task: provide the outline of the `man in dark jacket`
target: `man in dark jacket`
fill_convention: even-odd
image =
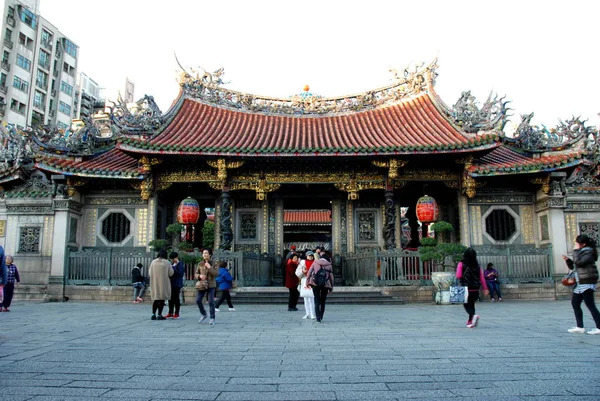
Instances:
[[[179,260],[177,252],[171,252],[169,256],[171,260],[174,273],[170,278],[171,286],[171,297],[168,305],[169,311],[165,318],[169,318],[178,319],[180,310],[181,303],[180,298],[180,292],[183,286],[183,279],[185,271],[185,264]]]
[[[141,270],[144,266],[139,262],[132,270],[132,285],[134,290],[133,297],[133,303],[138,303],[143,302],[143,297],[145,290],[145,277],[142,275]]]

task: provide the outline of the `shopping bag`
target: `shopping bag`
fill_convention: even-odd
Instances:
[[[465,303],[467,302],[468,294],[468,287],[466,286],[450,286],[450,295],[449,302],[452,303]]]

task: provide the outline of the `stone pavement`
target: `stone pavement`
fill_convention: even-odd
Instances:
[[[568,334],[565,330],[575,324],[569,301],[508,301],[500,304],[478,303],[477,309],[482,318],[477,329],[466,329],[466,315],[461,305],[442,306],[418,304],[374,306],[368,305],[328,305],[323,324],[301,319],[303,312],[287,312],[286,305],[236,305],[237,312],[217,311],[217,324],[213,327],[197,322],[199,314],[195,305],[184,305],[180,320],[150,321],[150,304],[94,303],[14,303],[10,313],[0,313],[0,400],[49,400],[90,401],[125,399],[138,400],[399,400],[409,399],[436,400],[600,400],[600,336]],[[584,322],[592,329],[590,313],[585,309]]]

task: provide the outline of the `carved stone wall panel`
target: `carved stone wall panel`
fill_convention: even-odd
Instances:
[[[471,226],[471,245],[483,245],[482,223],[482,219],[481,206],[469,206],[469,214],[471,221],[470,228]]]
[[[520,208],[521,225],[522,231],[521,230],[522,239],[523,244],[535,244],[534,225],[534,213],[532,205],[521,205]]]
[[[257,254],[261,254],[261,244],[235,244],[234,247],[234,252],[238,252],[240,251],[245,252],[249,252]]]
[[[573,213],[565,213],[566,238],[567,242],[572,241],[575,239],[578,234],[578,230],[577,221],[576,215]]]
[[[84,246],[92,247],[96,246],[96,229],[98,217],[98,210],[95,208],[91,209],[85,209],[84,216],[84,223],[85,231],[84,229],[85,235]]]
[[[600,238],[600,223],[599,223],[595,221],[593,222],[579,222],[579,233],[588,235],[591,239],[592,238],[597,244]]]
[[[347,222],[348,222],[347,215],[347,204],[345,200],[341,200],[339,204],[340,206],[340,234],[341,252],[344,253],[348,252],[348,239]]]
[[[276,203],[275,199],[267,199],[268,205],[268,252],[272,254],[277,254],[275,237],[276,223]]]
[[[401,215],[400,204],[398,201],[395,206],[395,238],[395,245],[397,249],[401,249],[402,245],[401,244]]]
[[[332,254],[338,254],[341,252],[340,229],[340,200],[333,200],[332,205]]]
[[[52,252],[54,232],[54,216],[45,216],[43,226],[42,251],[42,256],[51,256]]]
[[[137,246],[142,246],[147,247],[149,242],[148,231],[148,208],[141,208],[136,210],[137,232],[137,239],[136,237]]]
[[[276,206],[276,254],[283,253],[284,245],[283,231],[284,227],[284,207],[282,199],[277,199]]]
[[[269,203],[266,199],[261,202],[262,210],[262,244],[261,249],[265,250],[267,253],[269,249],[269,243],[268,239],[269,235]]]
[[[577,202],[567,202],[566,209],[566,210],[573,211],[600,211],[600,205],[599,203]]]
[[[147,227],[148,237],[148,241],[153,240],[155,235],[156,229],[156,210],[157,210],[155,197],[148,200],[148,222]]]
[[[533,203],[533,195],[515,194],[516,195],[486,194],[477,194],[476,196],[469,200],[469,204],[529,204]]]
[[[218,198],[215,205],[215,219],[216,219],[215,223],[214,244],[214,250],[219,249],[220,244],[221,232],[220,215],[221,217],[221,203],[220,198]]]

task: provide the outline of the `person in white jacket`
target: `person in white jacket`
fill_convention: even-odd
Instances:
[[[306,313],[303,319],[316,319],[315,310],[314,295],[312,289],[307,284],[307,274],[314,261],[314,253],[311,251],[306,251],[306,258],[301,260],[296,271],[296,274],[301,280],[299,287],[300,296],[304,298],[304,304]]]

